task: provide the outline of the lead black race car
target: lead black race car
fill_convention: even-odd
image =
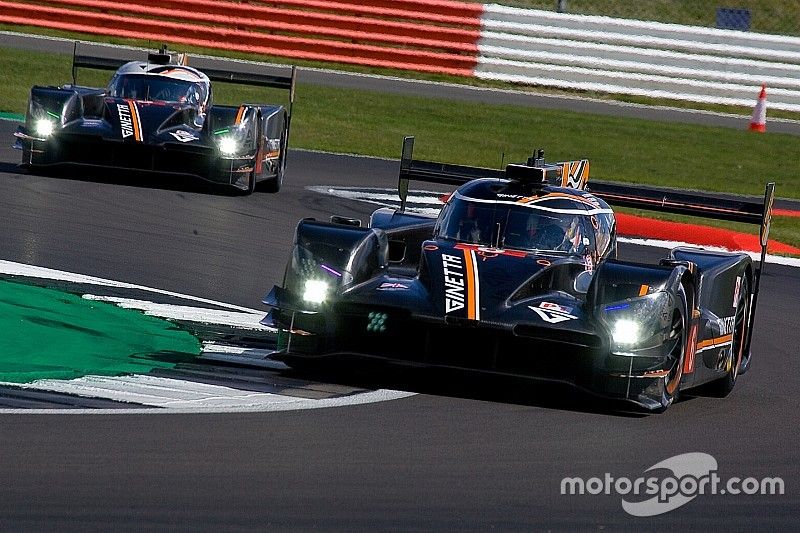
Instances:
[[[261,181],[265,191],[276,192],[281,188],[285,169],[296,78],[294,66],[289,77],[214,69],[199,70],[188,66],[186,54],[172,54],[164,47],[157,53],[149,54],[146,61],[126,61],[73,54],[73,83],[57,87],[37,86],[32,87],[25,123],[15,131],[15,148],[22,150],[22,165],[34,169],[78,165],[86,167],[100,167],[198,178],[245,193],[252,193]],[[255,85],[289,90],[289,105],[245,104],[234,106],[214,105],[211,81]],[[117,70],[106,88],[80,87],[75,80],[78,67]]]
[[[400,168],[400,210],[381,208],[373,213],[366,228],[358,221],[335,216],[330,223],[307,219],[300,221],[282,286],[275,286],[263,301],[271,308],[263,323],[278,328],[278,357],[292,367],[308,368],[328,359],[381,359],[394,363],[464,369],[568,383],[592,393],[654,411],[665,410],[682,390],[705,384],[721,396],[727,395],[751,363],[750,343],[774,197],[774,183],[767,184],[764,203],[718,199],[645,187],[598,183],[587,186],[589,163],[585,160],[546,164],[541,151],[524,164],[494,170],[412,160],[413,138],[405,138]],[[615,217],[607,202],[619,205],[753,223],[761,226],[762,261],[754,263],[748,255],[678,246],[655,265],[618,260]],[[404,211],[410,179],[458,186],[435,219]]]

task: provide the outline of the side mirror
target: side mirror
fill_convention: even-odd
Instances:
[[[355,219],[337,215],[332,215],[330,218],[331,223],[338,224],[347,225],[357,227],[361,227],[362,223],[360,219]]]
[[[594,271],[584,270],[577,275],[574,281],[574,289],[576,293],[583,294],[587,293],[593,277]]]

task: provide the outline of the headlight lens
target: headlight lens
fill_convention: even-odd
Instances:
[[[47,119],[39,119],[35,122],[34,126],[36,134],[40,137],[45,138],[49,137],[53,133],[54,127],[54,121]]]
[[[673,296],[666,292],[659,292],[653,294],[601,306],[597,311],[597,316],[606,327],[610,333],[612,349],[615,353],[628,353],[632,350],[641,350],[658,346],[666,340],[671,325],[674,308]]]
[[[620,345],[634,345],[639,340],[640,334],[640,327],[638,323],[628,319],[619,319],[614,323],[612,331],[612,337],[613,341]]]
[[[221,153],[228,156],[233,155],[238,152],[239,148],[239,144],[236,139],[230,136],[224,136],[219,141],[219,148]]]
[[[303,299],[308,303],[319,304],[323,303],[327,298],[329,288],[329,284],[322,280],[309,279],[305,282],[303,295]]]

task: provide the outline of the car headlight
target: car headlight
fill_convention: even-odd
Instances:
[[[238,141],[234,138],[230,136],[226,136],[221,138],[220,139],[218,144],[221,153],[228,156],[233,155],[239,151],[239,145]]]
[[[37,135],[42,138],[47,138],[53,133],[55,124],[52,120],[48,119],[39,119],[34,123],[34,128]]]
[[[305,280],[303,298],[307,303],[319,304],[323,303],[327,298],[329,289],[329,285],[326,281],[314,279]]]
[[[653,294],[604,305],[599,307],[596,315],[609,331],[611,342],[612,351],[616,353],[628,353],[632,350],[643,350],[661,345],[666,339],[672,323],[672,316],[674,309],[673,297],[668,292],[658,292]]]
[[[613,341],[620,345],[634,345],[639,341],[640,335],[640,325],[632,320],[626,319],[619,319],[614,324],[611,332]]]

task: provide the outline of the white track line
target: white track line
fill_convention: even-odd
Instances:
[[[268,393],[256,392],[215,385],[144,375],[114,377],[88,376],[72,380],[39,380],[32,383],[22,384],[0,382],[0,385],[20,387],[26,390],[52,392],[140,404],[144,407],[112,409],[0,409],[0,414],[145,414],[253,412],[270,412],[350,406],[409,397],[415,394],[383,389],[339,397],[315,400]]]
[[[263,331],[275,331],[275,329],[263,325],[259,322],[265,315],[264,310],[253,313],[248,312],[226,311],[188,306],[156,303],[148,301],[129,298],[84,294],[83,299],[113,303],[122,308],[140,310],[146,315],[175,320],[227,326],[250,330]]]
[[[141,290],[159,294],[212,305],[251,314],[265,314],[263,311],[203,298],[130,283],[111,280],[25,264],[0,259],[0,274],[69,282],[81,284],[88,284],[120,288]]]

